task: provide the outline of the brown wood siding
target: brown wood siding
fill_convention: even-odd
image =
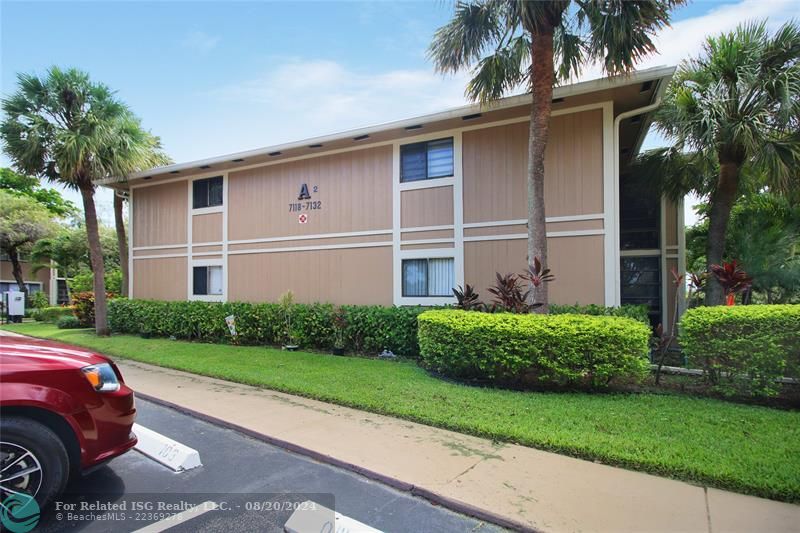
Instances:
[[[193,246],[191,251],[195,254],[199,253],[214,252],[222,252],[222,245],[211,245],[209,246]]]
[[[176,300],[187,300],[187,258],[176,258],[141,259],[133,261],[133,276],[134,282],[133,297],[141,299]]]
[[[454,238],[454,230],[430,230],[432,231],[408,232],[401,233],[401,241],[429,239],[450,239]]]
[[[392,305],[392,250],[390,246],[367,248],[245,254],[229,255],[228,260],[228,301],[276,301],[288,290],[292,290],[297,301],[306,303],[319,302],[328,302],[336,304],[363,304]]]
[[[133,247],[175,244],[185,244],[187,240],[187,226],[188,186],[186,181],[180,181],[161,185],[144,187],[135,189],[133,193]]]
[[[438,187],[412,190],[401,192],[401,228],[407,228],[444,225],[450,225],[454,223],[453,195],[453,186]]]
[[[430,244],[405,244],[401,245],[401,250],[405,251],[408,250],[438,249],[454,248],[454,243],[432,243]]]
[[[192,243],[217,242],[222,241],[222,223],[223,217],[222,213],[213,213],[209,214],[195,215],[192,218]]]
[[[665,233],[666,237],[665,241],[667,246],[678,246],[678,208],[677,204],[667,199],[664,204],[665,210]]]
[[[152,249],[138,250],[134,250],[133,256],[136,257],[142,256],[165,255],[187,253],[187,247],[173,247],[175,248]]]
[[[463,132],[464,223],[527,218],[527,197],[526,193],[528,122]],[[545,183],[547,216],[560,216],[601,213],[603,209],[602,109],[553,117],[546,157]]]
[[[229,251],[282,248],[297,247],[320,246],[329,246],[347,244],[378,243],[387,243],[391,242],[392,235],[389,234],[385,235],[376,235],[349,237],[323,238],[315,239],[298,239],[259,243],[247,243],[233,244],[229,245]]]
[[[236,240],[388,229],[392,227],[392,146],[378,147],[234,172],[229,175],[228,193],[230,205],[236,207],[229,210],[229,240]],[[299,212],[289,212],[289,203],[306,203],[297,199],[303,183],[308,186],[312,201],[321,203],[321,209],[302,211],[308,215],[308,223],[298,224]],[[318,192],[313,192],[313,186],[318,186]]]
[[[34,274],[31,262],[24,261],[20,263],[24,282],[38,282],[42,283],[42,289],[49,299],[50,273],[50,268],[43,268]],[[11,261],[0,261],[0,279],[4,281],[15,281],[13,274],[13,267]]]
[[[604,304],[603,236],[580,236],[578,237],[561,237],[548,239],[548,253],[550,266],[557,279],[549,285],[551,302],[562,304]],[[526,239],[516,239],[514,240],[482,241],[465,243],[465,282],[475,286],[484,301],[491,301],[491,295],[486,289],[494,283],[496,271],[504,274],[512,272],[519,273],[523,271],[526,265]]]

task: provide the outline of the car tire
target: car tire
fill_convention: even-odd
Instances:
[[[39,466],[40,471],[27,476],[2,484],[17,489],[23,488],[22,492],[32,493],[42,509],[64,490],[69,478],[70,462],[65,446],[56,433],[42,423],[24,417],[4,417],[0,422],[0,449],[4,452],[16,453],[18,458],[24,450],[31,454],[32,459],[26,456],[23,460],[28,468]],[[27,487],[12,485],[16,483],[30,483]]]

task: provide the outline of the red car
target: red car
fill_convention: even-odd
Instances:
[[[132,430],[136,412],[133,391],[126,386],[116,365],[107,357],[62,344],[25,337],[0,335],[0,502],[10,494],[21,492],[33,496],[42,507],[62,492],[71,474],[82,473],[131,449],[138,441]]]

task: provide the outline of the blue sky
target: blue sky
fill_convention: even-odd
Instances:
[[[42,73],[51,65],[79,67],[118,91],[119,96],[142,118],[143,124],[160,138],[174,161],[185,161],[289,141],[434,111],[463,104],[463,89],[467,73],[447,78],[437,75],[424,54],[432,33],[450,17],[452,2],[99,2],[14,2],[2,0],[0,4],[0,88],[5,95],[14,90],[16,72]],[[742,19],[769,17],[772,25],[800,15],[800,3],[795,0],[744,0],[736,1],[697,1],[674,12],[674,26],[660,37],[660,56],[648,59],[641,67],[674,63],[695,50],[705,35],[729,29]],[[100,212],[107,221],[111,213],[109,194],[100,195]],[[583,79],[599,77],[599,69],[588,67]],[[0,155],[0,164],[7,165],[8,159]],[[655,136],[646,145],[658,144]]]

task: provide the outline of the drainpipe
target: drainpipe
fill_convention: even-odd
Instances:
[[[619,192],[620,184],[619,129],[621,121],[632,117],[648,113],[658,108],[662,101],[663,94],[666,89],[666,83],[663,79],[659,82],[654,101],[649,105],[627,111],[620,114],[614,120],[613,132],[614,168],[613,176],[614,180],[614,202],[613,231],[614,250],[616,255],[614,276],[615,288],[615,296],[617,305],[621,305],[620,267],[619,226]],[[664,282],[662,272],[662,283]]]

